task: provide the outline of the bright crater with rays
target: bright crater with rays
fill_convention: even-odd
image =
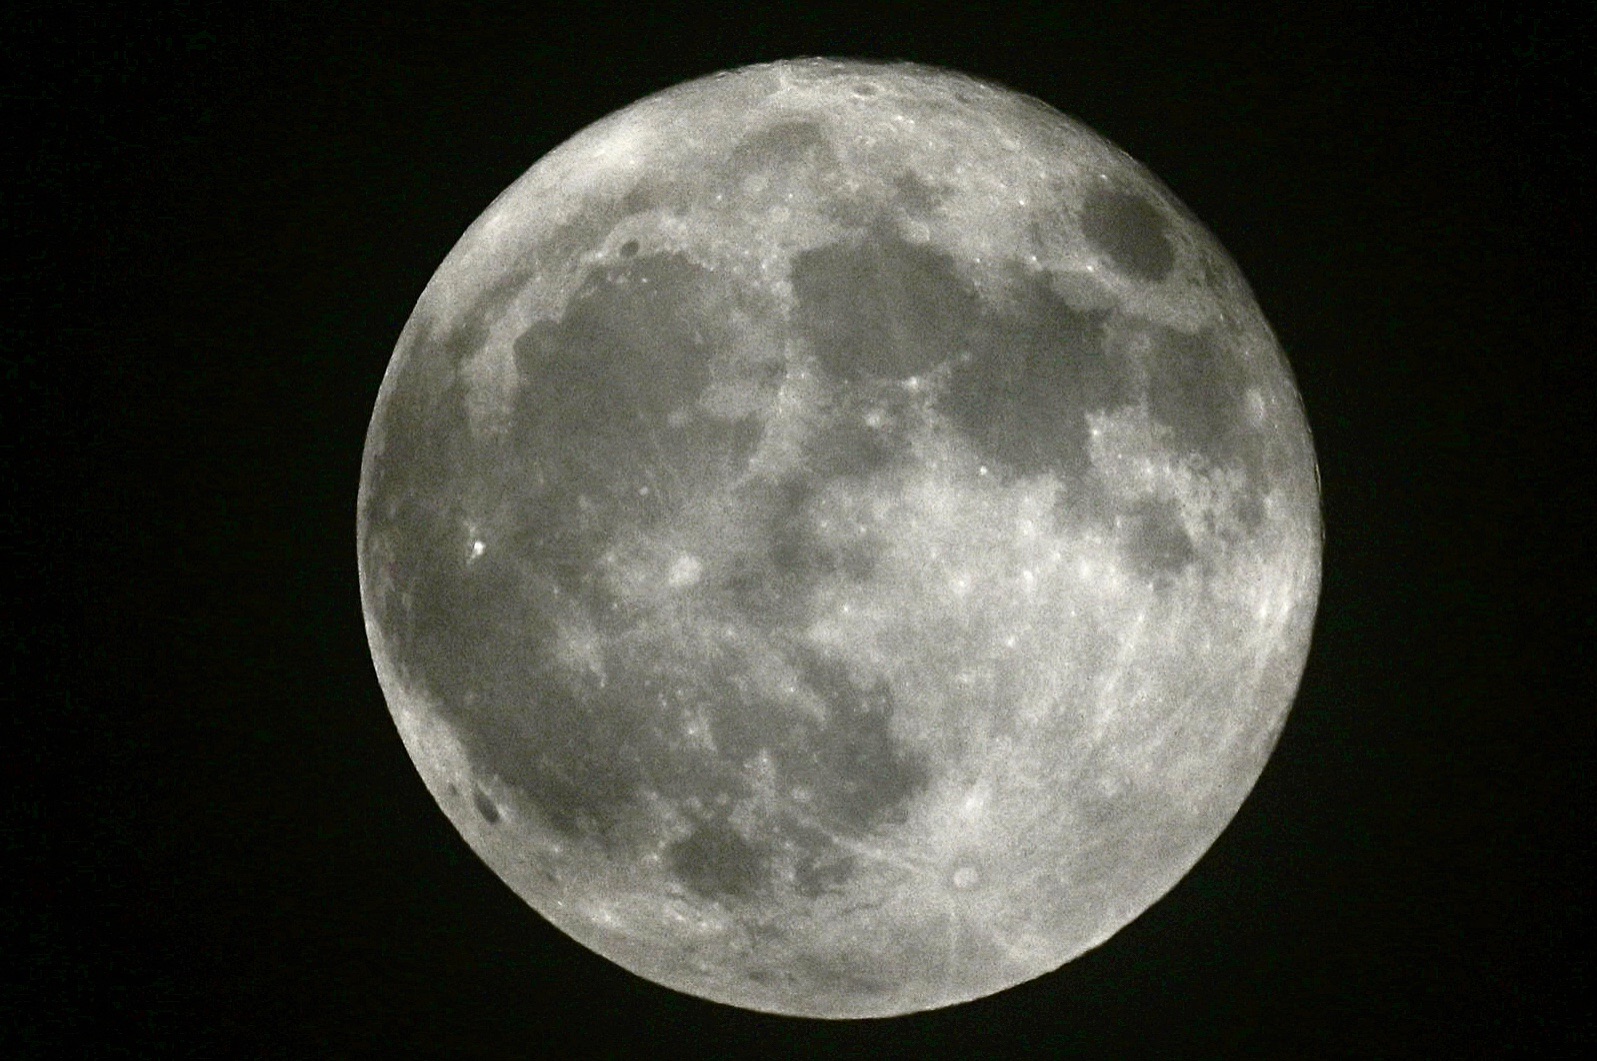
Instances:
[[[753,67],[671,88],[595,124],[539,162],[472,225],[424,291],[391,359],[368,434],[357,517],[361,588],[374,662],[401,734],[425,783],[469,844],[532,907],[578,941],[657,984],[750,1009],[823,1017],[882,1016],[969,1001],[1048,972],[1108,938],[1175,885],[1236,813],[1279,736],[1304,665],[1319,585],[1321,534],[1313,448],[1287,362],[1233,263],[1166,188],[1111,144],[1033,99],[930,67],[813,60]]]

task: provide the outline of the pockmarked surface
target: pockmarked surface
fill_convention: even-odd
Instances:
[[[1052,970],[1108,938],[1175,885],[1227,825],[1258,776],[1285,721],[1306,659],[1320,576],[1321,530],[1313,447],[1287,362],[1233,262],[1172,194],[1118,148],[1045,105],[996,86],[927,67],[810,60],[753,67],[676,87],[594,124],[541,161],[488,208],[441,265],[404,330],[378,396],[359,486],[358,546],[363,606],[380,683],[422,779],[471,847],[534,909],[581,943],[660,985],[751,1009],[823,1017],[883,1016],[973,1000]]]

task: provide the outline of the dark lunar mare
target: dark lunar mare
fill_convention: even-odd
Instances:
[[[1173,269],[1175,262],[1174,249],[1170,241],[1170,225],[1160,208],[1138,193],[1118,188],[1108,187],[1093,190],[1084,197],[1080,217],[1083,234],[1091,245],[1106,256],[1117,270],[1136,279],[1153,282],[1165,279]]]
[[[667,852],[674,872],[691,889],[704,897],[723,900],[743,898],[768,890],[774,840],[787,839],[798,848],[798,888],[816,894],[842,885],[853,873],[853,860],[834,844],[834,836],[859,837],[878,827],[901,821],[905,805],[930,782],[930,764],[905,752],[890,732],[895,701],[885,683],[858,684],[841,663],[807,647],[789,641],[783,648],[788,659],[797,665],[805,691],[824,706],[824,722],[795,711],[790,703],[730,694],[711,704],[717,748],[699,763],[677,751],[691,767],[657,789],[690,810],[694,830]],[[739,800],[754,794],[738,764],[760,753],[770,755],[782,787],[797,786],[810,794],[804,804],[763,823],[752,839],[732,823]]]
[[[959,276],[948,254],[910,243],[889,230],[877,229],[844,241],[797,254],[792,265],[795,327],[817,357],[835,378],[848,382],[870,379],[902,379],[924,375],[957,354],[979,303],[973,288]]]
[[[1134,504],[1128,513],[1123,513],[1119,530],[1121,554],[1133,572],[1144,577],[1151,577],[1178,572],[1198,559],[1195,547],[1180,519],[1176,505],[1171,501],[1149,500]]]
[[[865,426],[863,396],[892,409],[885,383],[948,367],[938,409],[1002,472],[1090,482],[1086,414],[1145,398],[1179,446],[1224,457],[1252,458],[1237,412],[1243,370],[1205,339],[1158,329],[1146,375],[1105,345],[1106,314],[1074,310],[1040,274],[1014,273],[1001,310],[981,303],[944,254],[879,233],[801,254],[794,266],[795,327],[831,378],[819,427],[803,440],[804,466],[783,478],[740,486],[757,545],[706,588],[786,656],[828,718],[818,725],[786,703],[761,700],[740,677],[747,663],[730,654],[688,675],[661,668],[674,646],[610,655],[604,683],[555,659],[558,624],[574,616],[614,636],[647,621],[608,596],[592,572],[621,529],[657,527],[691,495],[726,489],[758,445],[763,424],[691,414],[722,344],[724,286],[678,255],[633,255],[591,271],[560,321],[536,324],[514,344],[521,387],[508,438],[471,436],[461,377],[443,370],[477,353],[504,292],[494,292],[445,335],[420,334],[387,408],[387,449],[377,463],[368,510],[372,530],[389,544],[385,573],[394,586],[377,611],[398,662],[456,726],[477,771],[511,788],[548,829],[604,841],[635,816],[641,792],[655,792],[685,811],[692,830],[667,852],[672,870],[692,891],[731,902],[767,888],[775,851],[732,824],[732,813],[751,792],[741,763],[764,750],[783,780],[816,794],[806,814],[822,827],[783,824],[800,848],[796,885],[816,894],[845,882],[853,867],[828,834],[859,835],[892,820],[929,780],[929,768],[894,745],[892,694],[882,685],[857,686],[841,665],[799,645],[808,596],[819,577],[868,578],[874,561],[868,542],[845,550],[821,540],[812,522],[826,482],[882,473],[908,457],[902,433]],[[1145,574],[1176,570],[1193,560],[1193,549],[1169,505],[1150,502],[1125,515],[1128,559]],[[715,752],[685,750],[680,721],[694,710],[713,718]],[[492,546],[473,560],[461,524],[468,518],[483,524]],[[483,819],[496,822],[499,808],[478,794]]]
[[[776,821],[774,834],[798,838],[807,889],[836,886],[849,863],[832,849],[827,830],[855,835],[893,818],[928,779],[928,769],[897,748],[891,735],[892,695],[880,682],[857,685],[840,664],[799,645],[776,612],[739,615],[760,640],[778,645],[802,678],[801,696],[823,707],[825,721],[751,690],[746,662],[730,650],[686,668],[675,664],[682,646],[639,631],[671,626],[613,600],[593,576],[599,559],[624,530],[659,527],[692,495],[725,490],[759,443],[758,420],[723,421],[692,413],[719,345],[718,282],[687,261],[671,256],[635,256],[592,272],[560,321],[535,325],[514,344],[521,387],[508,437],[472,437],[461,378],[436,369],[471,357],[486,339],[486,305],[447,335],[420,334],[388,408],[388,447],[379,459],[367,508],[372,536],[387,542],[386,575],[393,585],[376,610],[396,662],[454,726],[478,775],[496,780],[554,833],[614,846],[636,819],[644,792],[663,798],[685,815],[691,831],[667,851],[670,868],[687,887],[706,896],[733,902],[768,888],[774,851],[732,823],[733,811],[752,791],[743,763],[762,751],[771,757],[782,783],[815,793],[804,815],[824,825],[819,830]],[[815,461],[806,474],[774,485],[754,580],[800,598],[818,568],[868,573],[868,558],[830,553],[805,532],[803,515],[826,476],[866,476],[897,459],[894,441],[861,426],[858,409],[841,400],[829,427],[809,441]],[[559,628],[574,621],[607,634],[604,681],[555,658]],[[693,710],[711,717],[716,750],[694,748],[683,736],[682,720]],[[473,800],[485,821],[497,822],[500,809],[479,792]],[[473,558],[466,521],[480,525],[487,547]]]
[[[1192,334],[1150,325],[1153,342],[1146,386],[1149,413],[1157,422],[1171,428],[1171,447],[1179,452],[1200,455],[1209,466],[1237,465],[1256,483],[1264,476],[1264,437],[1260,431],[1249,427],[1243,413],[1243,398],[1250,381],[1249,371],[1237,355],[1227,349],[1213,329]]]
[[[1078,312],[1052,288],[1046,274],[1016,272],[1006,286],[1004,308],[985,307],[974,318],[959,358],[955,363],[938,407],[999,471],[1024,476],[1053,473],[1068,483],[1085,480],[1090,470],[1087,414],[1133,401],[1138,390],[1129,366],[1107,352],[1103,335],[1108,312]]]

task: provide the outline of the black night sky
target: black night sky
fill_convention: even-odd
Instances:
[[[16,730],[7,743],[12,895],[5,917],[13,979],[0,1032],[8,1056],[566,1057],[985,1056],[1564,1056],[1593,1040],[1588,929],[1592,711],[1572,676],[1593,638],[1586,556],[1592,427],[1574,408],[1595,322],[1585,127],[1592,17],[1519,4],[1142,4],[957,5],[557,5],[27,4],[9,10],[4,221],[13,247],[4,333],[13,405],[8,534],[20,583],[10,621]],[[891,1020],[836,1025],[747,1014],[651,986],[581,948],[545,924],[477,861],[423,789],[389,718],[365,642],[355,571],[355,501],[363,436],[389,355],[418,294],[467,224],[539,157],[602,115],[679,81],[751,62],[813,54],[919,60],[998,80],[1080,118],[1147,165],[1221,238],[1289,353],[1316,437],[1328,538],[1316,639],[1297,703],[1274,757],[1236,820],[1180,886],[1106,944],[1056,973],[971,1005]]]

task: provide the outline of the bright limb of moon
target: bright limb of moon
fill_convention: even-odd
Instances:
[[[377,675],[420,776],[468,843],[529,904],[574,939],[660,985],[746,1008],[824,1018],[896,1014],[976,999],[1052,970],[1108,938],[1169,890],[1210,846],[1255,783],[1286,719],[1304,665],[1320,580],[1321,532],[1313,445],[1286,359],[1232,261],[1171,193],[1122,151],[1039,101],[927,66],[809,60],[749,68],[675,87],[596,123],[542,160],[486,209],[436,272],[400,338],[376,403],[361,476],[357,534],[363,604]]]

